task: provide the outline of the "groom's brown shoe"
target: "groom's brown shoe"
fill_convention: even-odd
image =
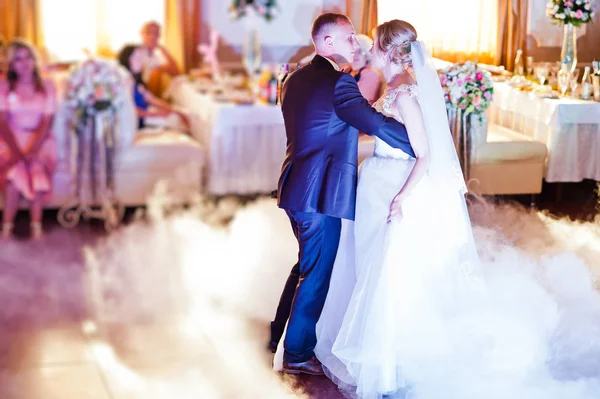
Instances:
[[[294,363],[283,360],[283,372],[290,374],[305,374],[319,376],[324,374],[321,364],[317,358],[313,356],[310,360],[304,362],[300,362]]]

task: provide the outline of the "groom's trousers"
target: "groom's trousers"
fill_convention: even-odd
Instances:
[[[284,344],[284,359],[290,362],[303,362],[309,360],[314,354],[313,350],[316,345],[316,325],[324,305],[328,290],[341,232],[341,219],[332,217],[317,213],[313,213],[286,211],[299,244],[299,260],[292,270],[280,301],[280,308],[284,308],[292,295],[293,299]],[[297,280],[297,285],[289,284]]]

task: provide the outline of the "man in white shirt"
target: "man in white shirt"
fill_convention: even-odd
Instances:
[[[156,22],[152,21],[143,25],[140,32],[142,41],[142,48],[144,49],[143,74],[143,80],[147,83],[151,80],[156,73],[161,74],[165,73],[171,76],[175,76],[181,73],[173,57],[167,49],[163,45],[159,43],[161,26]]]

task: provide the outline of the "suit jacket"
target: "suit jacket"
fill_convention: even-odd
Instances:
[[[282,108],[287,138],[287,149],[278,186],[278,205],[283,209],[300,212],[315,212],[338,218],[354,220],[357,174],[358,131],[376,136],[395,148],[401,149],[408,154],[415,157],[404,125],[375,111],[361,94],[355,80],[351,75],[337,71],[327,59],[317,55],[310,63],[291,74],[284,83],[281,94]]]

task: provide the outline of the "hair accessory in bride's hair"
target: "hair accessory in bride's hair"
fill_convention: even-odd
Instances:
[[[412,43],[415,41],[410,40],[401,43],[401,44],[396,46],[391,50],[390,54],[390,58],[392,62],[406,66],[412,67],[411,62]]]
[[[413,41],[409,41],[404,43],[400,46],[400,54],[403,56],[407,55],[411,53],[412,48],[411,48]]]

